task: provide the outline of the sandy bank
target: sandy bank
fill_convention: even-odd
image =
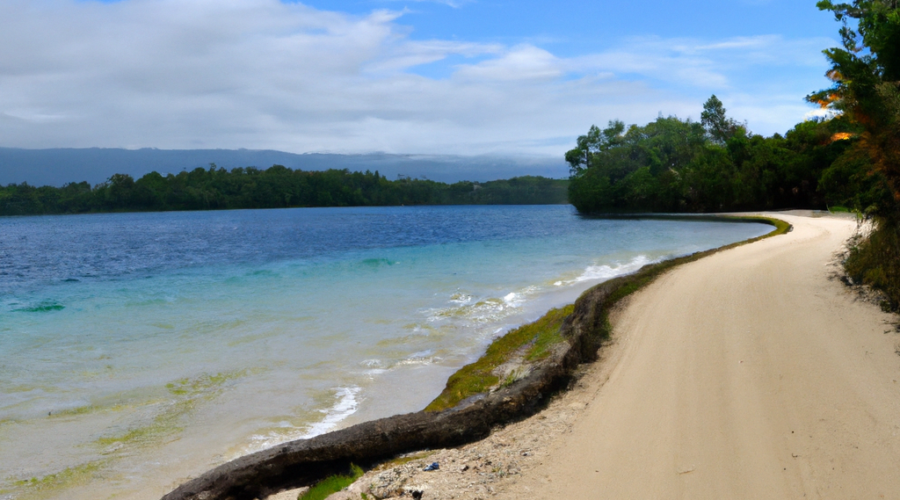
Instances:
[[[609,380],[598,387],[596,396],[568,433],[553,443],[544,462],[518,484],[511,484],[502,498],[900,498],[900,362],[895,319],[857,297],[833,277],[833,255],[856,228],[850,220],[782,216],[796,228],[790,234],[730,250],[674,270],[634,297],[615,324],[616,351],[609,367]]]
[[[613,316],[614,336],[600,362],[590,367],[575,389],[559,397],[539,415],[503,428],[484,441],[456,449],[439,450],[403,466],[369,473],[357,486],[362,492],[374,482],[402,481],[408,491],[422,491],[428,499],[464,498],[900,498],[900,336],[893,325],[896,320],[837,281],[834,255],[856,228],[852,220],[772,214],[795,225],[792,233],[732,249],[674,269],[634,296]],[[442,471],[422,473],[420,466],[431,461],[441,461]]]

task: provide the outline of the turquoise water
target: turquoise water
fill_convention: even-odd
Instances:
[[[292,439],[307,437],[363,420],[420,409],[438,394],[449,374],[478,356],[490,341],[510,328],[541,316],[547,309],[572,302],[586,287],[656,260],[719,246],[769,232],[766,225],[646,220],[603,220],[578,217],[569,206],[527,206],[519,207],[410,207],[265,210],[11,218],[0,219],[0,498],[157,498],[186,478],[232,458]]]

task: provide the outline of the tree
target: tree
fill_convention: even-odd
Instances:
[[[722,102],[714,94],[703,104],[703,111],[701,114],[701,123],[713,141],[719,144],[725,144],[728,139],[732,137],[740,126],[733,120],[726,117],[726,110]]]
[[[607,151],[612,148],[622,144],[625,127],[624,121],[614,120],[608,122],[608,127],[602,131],[594,125],[591,126],[587,134],[578,137],[576,141],[576,147],[566,153],[565,158],[570,166],[570,171],[573,175],[582,171],[590,165],[591,158],[594,154]]]
[[[875,207],[875,213],[900,222],[900,108],[900,2],[896,0],[855,0],[851,3],[834,4],[828,0],[817,3],[819,9],[833,12],[836,20],[842,23],[840,30],[843,48],[831,48],[823,51],[833,67],[825,74],[835,83],[831,87],[808,95],[807,100],[844,116],[851,122],[859,124],[862,128],[856,147],[867,154],[871,161],[872,169],[884,175],[891,187],[895,203],[890,207]],[[855,20],[855,27],[850,24]]]
[[[869,284],[885,292],[887,298],[882,306],[891,309],[900,308],[900,2],[896,0],[855,0],[851,3],[834,4],[828,0],[817,3],[819,9],[833,12],[837,21],[841,22],[842,48],[833,48],[823,51],[833,67],[826,74],[834,83],[830,88],[811,94],[807,99],[844,116],[862,128],[853,145],[829,172],[828,181],[854,180],[854,176],[845,174],[844,169],[852,171],[855,165],[868,163],[870,176],[882,176],[890,191],[890,197],[878,196],[878,183],[872,185],[865,197],[876,200],[868,207],[863,207],[876,225],[865,239],[852,246],[844,267],[852,278]]]

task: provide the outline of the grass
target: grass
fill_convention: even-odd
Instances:
[[[552,351],[553,346],[564,341],[559,331],[563,321],[574,310],[574,304],[563,308],[553,309],[537,321],[512,330],[492,343],[483,356],[473,363],[465,366],[450,377],[445,388],[439,396],[426,407],[425,411],[439,411],[454,407],[466,398],[486,392],[500,384],[500,379],[494,372],[496,368],[520,354],[526,360],[534,362],[546,358]]]
[[[350,474],[344,475],[341,474],[328,477],[319,482],[297,498],[299,500],[323,500],[332,494],[340,491],[349,486],[363,475],[364,471],[358,466],[351,464]]]
[[[565,341],[560,332],[560,327],[567,316],[574,311],[574,303],[565,307],[549,311],[546,315],[534,322],[512,330],[492,343],[483,356],[473,363],[463,367],[451,376],[441,394],[424,409],[428,412],[442,411],[454,407],[467,398],[487,392],[496,387],[505,387],[515,382],[516,373],[510,373],[502,382],[494,372],[498,367],[520,355],[527,361],[534,362],[544,359],[552,352],[553,347]],[[660,262],[643,268],[636,273],[608,281],[603,285],[612,287],[602,306],[606,311],[617,302],[647,285],[660,275],[681,264],[698,260],[714,253],[785,233],[791,230],[791,225],[781,220],[759,216],[705,216],[693,220],[705,220],[766,223],[776,228],[765,235],[714,249]],[[605,313],[599,331],[594,333],[602,339],[611,335],[611,326]]]

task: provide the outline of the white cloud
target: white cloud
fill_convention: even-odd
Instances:
[[[549,80],[557,78],[563,75],[563,68],[558,59],[549,52],[530,45],[515,46],[499,57],[472,65],[461,65],[456,72],[457,77],[470,80],[498,80],[502,81],[523,80]]]
[[[832,42],[819,40],[787,40],[776,36],[706,40],[646,38],[626,40],[620,45],[577,57],[561,57],[532,44],[509,45],[449,40],[416,40],[396,21],[402,12],[381,10],[359,17],[271,0],[127,0],[110,4],[70,0],[3,0],[0,11],[0,146],[29,147],[147,146],[165,148],[269,148],[290,151],[437,153],[465,154],[502,153],[561,154],[591,124],[618,118],[631,122],[646,122],[660,113],[697,116],[704,98],[715,91],[738,119],[749,118],[751,129],[766,133],[785,129],[804,117],[803,94],[824,85],[813,79],[797,79],[797,92],[776,73],[807,66],[816,77],[825,67],[817,51]],[[449,78],[429,78],[413,73],[416,67],[427,63],[451,64]],[[455,56],[473,59],[467,64],[440,62]]]

